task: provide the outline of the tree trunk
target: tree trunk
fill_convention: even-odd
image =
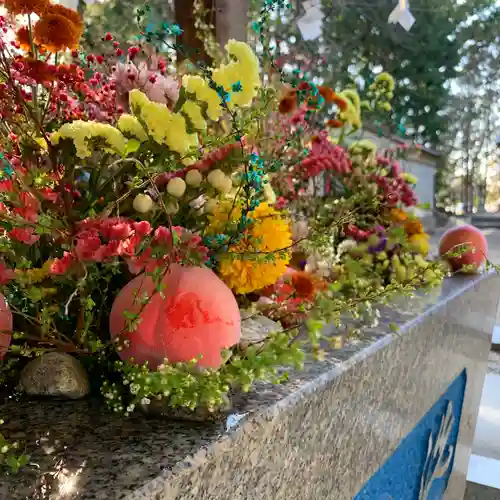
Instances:
[[[207,54],[202,40],[198,39],[196,35],[195,20],[193,14],[193,8],[194,0],[175,0],[175,11],[176,21],[183,31],[178,40],[182,47],[182,50],[178,50],[177,57],[179,62],[189,59],[195,62],[202,62],[208,65],[212,62]],[[215,6],[215,0],[203,0],[205,9],[208,14],[212,12]],[[211,20],[204,19],[209,25]]]
[[[249,0],[215,0],[216,6],[216,40],[222,47],[227,43],[229,39],[234,39],[240,41],[247,41],[247,33],[249,4]]]

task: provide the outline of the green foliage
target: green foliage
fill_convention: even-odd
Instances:
[[[29,459],[29,455],[23,454],[18,454],[19,445],[17,442],[11,443],[7,441],[2,433],[0,431],[0,467],[6,474],[17,474],[21,468],[28,464]],[[0,420],[0,425],[4,424],[4,420]]]

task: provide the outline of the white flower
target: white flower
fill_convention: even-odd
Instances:
[[[220,169],[216,169],[214,170],[213,170],[208,174],[207,179],[210,185],[216,189],[220,191],[222,191],[226,186],[227,188],[227,183],[225,174]]]
[[[141,402],[142,405],[147,405],[151,403],[151,400],[145,397],[143,398],[142,398],[140,402]]]
[[[349,239],[347,239],[340,243],[338,247],[337,248],[337,252],[335,258],[335,262],[338,262],[343,254],[344,254],[350,250],[357,247],[357,242],[353,240]]]
[[[199,187],[203,180],[203,176],[202,175],[198,170],[194,169],[187,171],[185,178],[185,182],[190,186],[195,187]]]
[[[186,190],[186,183],[183,179],[179,177],[176,177],[171,179],[168,183],[167,188],[167,192],[172,196],[176,198],[179,198],[183,196]]]
[[[146,213],[150,211],[153,207],[153,203],[154,204],[152,199],[149,195],[145,194],[138,194],[135,198],[133,202],[133,206],[134,210],[140,213]]]

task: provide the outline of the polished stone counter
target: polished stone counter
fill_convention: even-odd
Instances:
[[[53,401],[10,402],[0,406],[0,415],[6,422],[2,429],[8,439],[24,442],[31,457],[30,465],[18,475],[0,479],[0,499],[4,500],[92,500],[311,500],[390,499],[389,493],[383,491],[385,473],[405,484],[393,484],[391,488],[415,489],[405,477],[422,474],[421,466],[400,450],[402,442],[411,451],[411,439],[431,409],[462,380],[463,388],[460,399],[459,431],[445,499],[459,500],[463,496],[465,477],[500,291],[500,280],[495,274],[445,280],[441,289],[416,299],[405,299],[382,314],[380,325],[375,328],[364,328],[362,337],[328,353],[325,362],[310,362],[304,372],[291,372],[289,382],[280,386],[262,384],[235,405],[233,412],[222,422],[201,424],[148,419],[141,416],[123,419],[104,411],[96,401],[59,402]],[[392,496],[393,500],[427,498],[413,493],[412,498]],[[388,326],[395,322],[400,328],[396,334]]]

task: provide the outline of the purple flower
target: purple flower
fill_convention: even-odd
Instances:
[[[383,237],[384,238],[380,238],[379,242],[375,245],[369,246],[368,250],[370,254],[375,254],[384,251],[386,247],[387,243],[387,238]]]

